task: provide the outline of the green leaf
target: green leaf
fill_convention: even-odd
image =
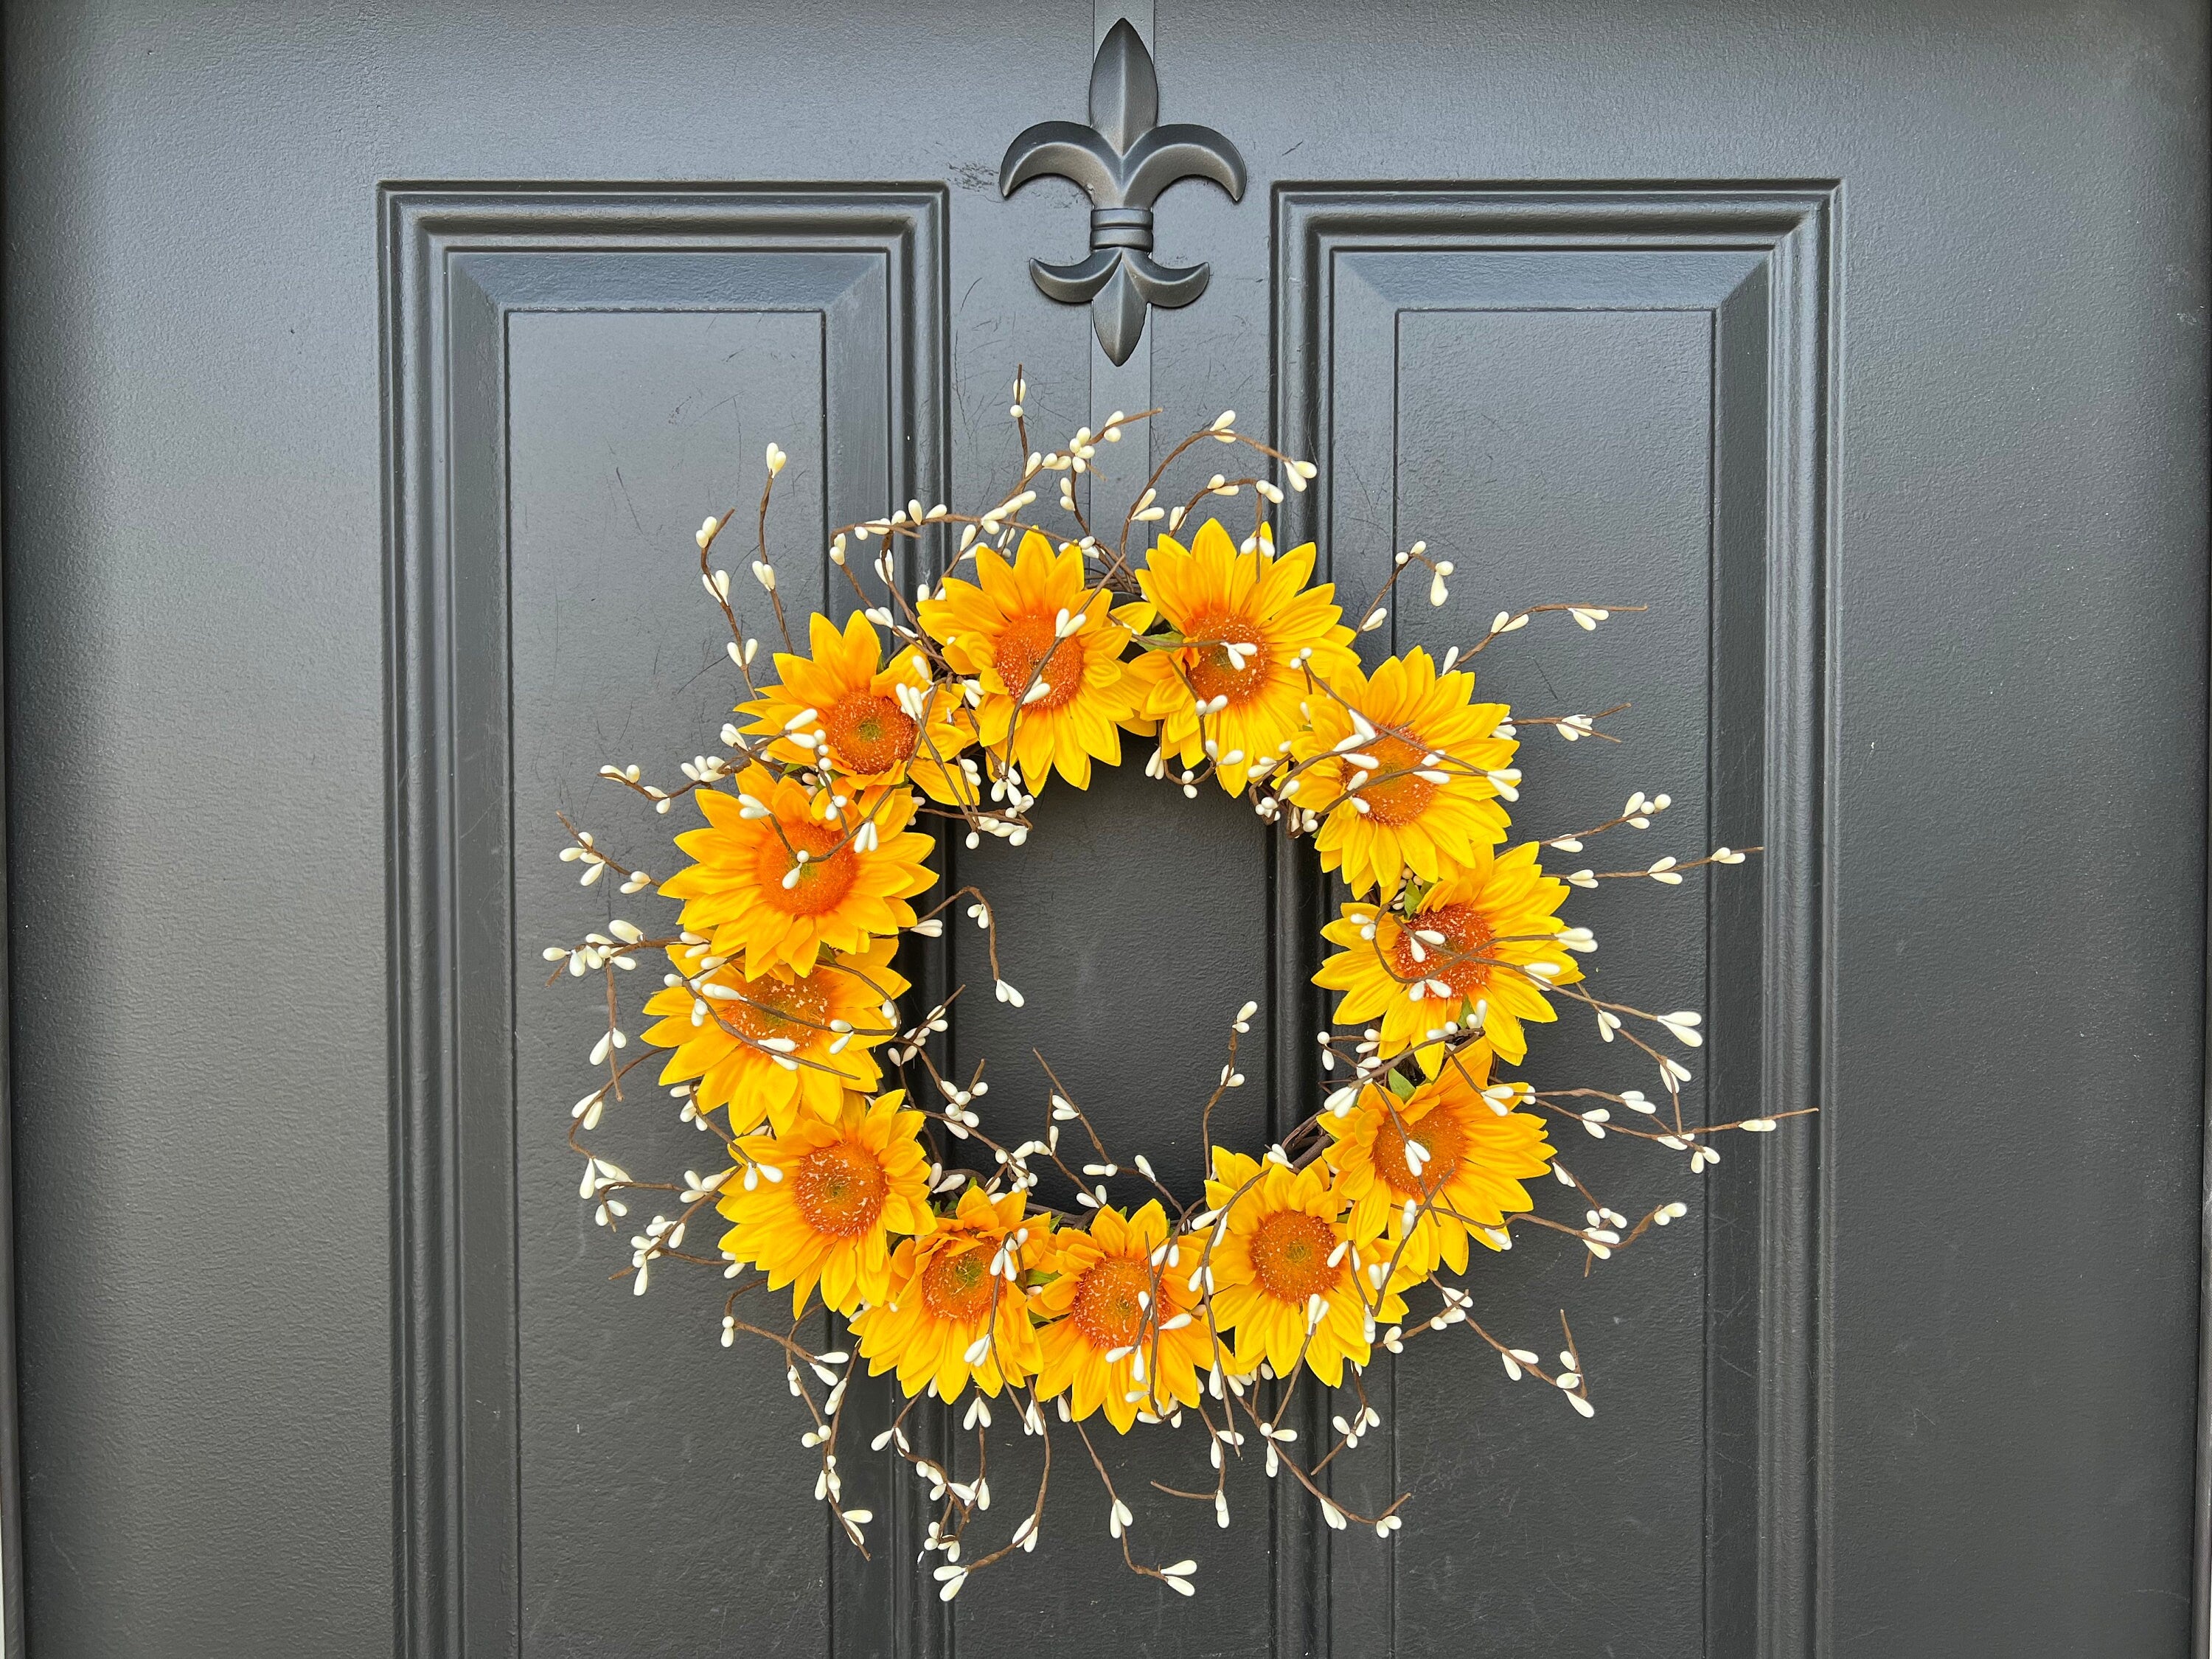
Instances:
[[[1417,1085],[1414,1079],[1402,1072],[1393,1070],[1388,1077],[1389,1085],[1393,1093],[1401,1101],[1410,1099]]]

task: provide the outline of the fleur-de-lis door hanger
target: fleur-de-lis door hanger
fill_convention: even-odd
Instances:
[[[1097,340],[1115,364],[1127,361],[1141,336],[1149,307],[1181,307],[1200,297],[1211,276],[1208,264],[1170,268],[1153,260],[1153,205],[1171,185],[1188,178],[1210,179],[1238,201],[1246,187],[1246,167],[1237,148],[1215,129],[1188,123],[1158,126],[1158,91],[1154,62],[1137,31],[1125,19],[1116,23],[1097,52],[1090,87],[1090,125],[1050,120],[1029,127],[1013,140],[1002,161],[1000,185],[1005,196],[1038,176],[1063,176],[1081,186],[1091,199],[1091,252],[1070,265],[1030,260],[1032,280],[1045,295],[1063,304],[1091,304]]]

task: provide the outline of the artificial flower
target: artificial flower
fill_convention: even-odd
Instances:
[[[768,1121],[780,1134],[788,1129],[801,1108],[828,1120],[839,1116],[847,1091],[872,1091],[882,1080],[872,1050],[896,1029],[896,1000],[909,982],[890,967],[898,940],[890,937],[872,939],[860,953],[832,951],[804,977],[781,964],[749,979],[734,961],[702,975],[705,945],[678,946],[669,954],[683,981],[655,993],[644,1012],[660,1018],[642,1034],[647,1043],[673,1049],[660,1075],[664,1085],[697,1079],[695,1097],[702,1112],[726,1109],[728,1133],[744,1135]]]
[[[1426,650],[1417,648],[1382,662],[1371,678],[1350,667],[1310,701],[1310,722],[1294,744],[1297,773],[1283,787],[1298,807],[1323,817],[1315,842],[1325,871],[1339,871],[1355,897],[1379,889],[1385,900],[1395,895],[1407,872],[1432,883],[1506,836],[1508,818],[1498,796],[1516,744],[1495,733],[1510,713],[1504,704],[1470,702],[1475,679],[1471,672],[1438,673]]]
[[[1577,982],[1582,976],[1569,951],[1557,940],[1565,926],[1553,913],[1568,892],[1565,883],[1541,872],[1535,843],[1525,843],[1498,855],[1485,844],[1472,848],[1464,865],[1425,891],[1410,917],[1376,903],[1350,902],[1322,929],[1325,939],[1346,948],[1326,959],[1313,980],[1317,986],[1342,992],[1334,1016],[1337,1024],[1359,1025],[1381,1018],[1380,1054],[1387,1060],[1413,1051],[1427,1075],[1435,1077],[1455,1036],[1480,1029],[1500,1059],[1517,1065],[1526,1055],[1524,1022],[1557,1019],[1542,988]]]
[[[756,763],[735,779],[734,793],[704,788],[696,793],[708,825],[677,836],[677,844],[696,861],[661,884],[663,895],[682,899],[684,929],[705,938],[714,955],[744,957],[744,975],[757,978],[779,963],[806,976],[823,950],[864,952],[872,939],[913,925],[917,916],[907,901],[936,879],[922,861],[933,848],[928,836],[906,832],[916,812],[917,798],[906,788],[866,788],[845,799],[808,788]]]
[[[1057,1232],[1043,1270],[1054,1275],[1036,1295],[1035,1310],[1047,1322],[1039,1332],[1042,1357],[1036,1388],[1040,1398],[1067,1394],[1072,1415],[1079,1421],[1103,1407],[1114,1428],[1127,1433],[1141,1411],[1157,1417],[1199,1402],[1200,1370],[1210,1366],[1211,1337],[1188,1279],[1200,1244],[1188,1237],[1178,1243],[1161,1205],[1156,1199],[1129,1215],[1109,1206],[1096,1212],[1087,1230]]]
[[[1186,547],[1164,537],[1137,574],[1146,603],[1131,612],[1141,623],[1155,612],[1184,643],[1147,650],[1131,666],[1144,692],[1143,716],[1158,720],[1161,752],[1192,768],[1206,758],[1210,741],[1221,786],[1239,793],[1251,778],[1266,775],[1285,756],[1305,722],[1304,706],[1312,696],[1308,673],[1332,682],[1357,670],[1351,629],[1342,626],[1329,583],[1309,587],[1316,556],[1311,543],[1277,556],[1265,542],[1241,554],[1218,521],[1207,520]]]
[[[945,765],[969,739],[952,721],[961,701],[954,687],[932,684],[927,658],[910,646],[882,667],[879,636],[865,615],[855,611],[841,632],[827,617],[817,612],[808,623],[811,657],[778,652],[773,659],[780,679],[735,712],[753,717],[744,734],[773,738],[766,751],[771,760],[793,767],[827,766],[852,788],[943,776]]]
[[[872,1376],[896,1368],[902,1388],[911,1396],[933,1385],[939,1398],[955,1401],[971,1378],[984,1395],[996,1395],[1003,1383],[1018,1382],[1035,1374],[1041,1356],[1023,1270],[1048,1249],[1050,1217],[1028,1213],[1023,1192],[994,1197],[970,1182],[952,1216],[936,1218],[932,1227],[900,1243],[891,1262],[889,1292],[854,1319],[853,1328]]]
[[[792,1285],[794,1317],[803,1313],[808,1295],[818,1286],[825,1306],[844,1314],[882,1299],[890,1288],[890,1237],[922,1231],[931,1225],[927,1153],[919,1138],[923,1115],[902,1109],[902,1092],[894,1090],[873,1099],[849,1094],[835,1121],[802,1114],[787,1134],[744,1136],[734,1144],[739,1160],[750,1166],[746,1178],[726,1181],[716,1207],[732,1224],[720,1242],[726,1258],[763,1269],[770,1290]]]
[[[1326,1158],[1337,1172],[1336,1188],[1350,1204],[1350,1225],[1356,1236],[1385,1233],[1384,1250],[1397,1254],[1402,1273],[1425,1277],[1440,1261],[1459,1273],[1466,1271],[1470,1232],[1493,1249],[1505,1248],[1500,1229],[1506,1215],[1529,1210],[1533,1201],[1522,1181],[1547,1172],[1552,1151],[1541,1121],[1531,1113],[1500,1109],[1484,1095],[1488,1059],[1479,1043],[1441,1077],[1415,1087],[1403,1098],[1382,1084],[1367,1084],[1345,1115],[1325,1114],[1322,1121],[1333,1139]]]
[[[1192,1279],[1210,1273],[1213,1319],[1234,1333],[1231,1366],[1240,1373],[1251,1373],[1264,1360],[1279,1376],[1289,1376],[1303,1357],[1315,1375],[1331,1388],[1340,1385],[1346,1361],[1364,1367],[1370,1353],[1370,1321],[1395,1321],[1405,1312],[1401,1291],[1412,1279],[1389,1269],[1379,1229],[1359,1232],[1322,1163],[1298,1170],[1216,1147],[1206,1198],[1218,1218],[1209,1233],[1211,1252],[1189,1263]]]
[[[1054,770],[1078,788],[1088,787],[1093,759],[1119,764],[1121,725],[1134,717],[1139,692],[1122,657],[1132,635],[1113,616],[1106,591],[1087,587],[1082,552],[1070,544],[1055,552],[1043,534],[1026,532],[1012,562],[986,546],[976,554],[976,581],[949,577],[918,609],[919,618],[957,672],[974,678],[982,694],[974,713],[982,744],[1018,764],[1031,793]]]

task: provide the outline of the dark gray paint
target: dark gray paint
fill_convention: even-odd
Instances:
[[[937,1651],[1059,1639],[1146,1651],[2002,1654],[2179,1652],[2188,1626],[2203,1014],[2203,25],[2197,11],[1517,5],[1364,12],[1217,0],[1152,30],[1164,102],[1231,134],[1251,170],[1243,204],[1178,191],[1161,205],[1160,244],[1215,268],[1204,304],[1152,318],[1138,355],[1096,374],[1082,314],[1048,304],[1022,260],[1066,243],[1073,193],[997,198],[995,165],[1009,133],[1074,106],[1099,33],[1089,9],[969,9],[953,27],[851,4],[794,15],[404,4],[172,12],[74,5],[10,13],[7,492],[12,943],[28,1623],[40,1654]],[[1322,446],[1332,551],[1341,574],[1415,534],[1465,547],[1454,611],[1471,618],[1587,580],[1632,580],[1664,609],[1593,641],[1534,629],[1485,661],[1486,686],[1548,708],[1637,696],[1632,751],[1538,743],[1528,821],[1701,775],[1668,851],[1747,819],[1787,849],[1665,939],[1615,925],[1645,893],[1600,896],[1619,981],[1713,999],[1713,1100],[1819,1097],[1814,1132],[1737,1150],[1689,1226],[1587,1280],[1571,1256],[1528,1246],[1498,1265],[1500,1321],[1527,1328],[1564,1300],[1601,1361],[1599,1420],[1510,1389],[1480,1356],[1443,1347],[1389,1378],[1405,1433],[1349,1468],[1420,1492],[1394,1552],[1284,1505],[1269,1531],[1191,1533],[1209,1593],[1156,1611],[1073,1491],[1049,1575],[977,1585],[946,1619],[884,1552],[878,1569],[831,1552],[769,1369],[714,1350],[677,1285],[638,1302],[607,1285],[552,1147],[587,1024],[575,1000],[534,994],[534,950],[598,911],[545,861],[545,809],[603,799],[562,764],[714,707],[696,664],[606,661],[600,642],[705,629],[686,587],[688,531],[769,434],[794,453],[793,520],[932,467],[957,492],[1005,475],[1004,389],[1019,357],[1047,431],[1084,420],[1141,379],[1173,410],[1271,410],[1279,436]],[[1037,952],[1024,1016],[990,1005],[954,1033],[955,1052],[990,1054],[1007,1107],[1037,1097],[1015,1058],[1048,1032],[1085,1092],[1188,1168],[1179,1113],[1115,1097],[1132,1028],[1158,1035],[1171,1065],[1202,1073],[1227,1006],[1267,986],[1267,1061],[1240,1133],[1292,1109],[1309,1064],[1316,893],[1246,817],[1140,787],[1133,766],[1097,789],[1035,860],[954,860],[999,891]],[[1187,980],[1081,927],[1055,936],[1042,900],[1079,843],[1122,830],[1116,891],[1180,927],[1196,965]],[[938,281],[857,357],[802,337],[854,293],[827,274],[855,247],[934,246]],[[378,187],[404,179],[580,182],[580,191],[501,186],[442,207],[477,249],[433,293],[431,197]],[[439,998],[513,1036],[514,1067],[456,1070]],[[993,88],[939,120],[918,94],[896,119],[869,102],[887,65],[918,88]],[[480,504],[452,523],[450,589],[413,586],[436,550],[423,491]],[[927,362],[942,392],[866,411],[839,394]],[[804,244],[771,277],[761,212],[802,198]],[[672,1503],[679,1535],[650,1562],[633,1542],[640,1516]],[[935,446],[825,465],[819,435]],[[723,1425],[678,1412],[685,1388],[726,1389]],[[606,179],[781,183],[781,191],[604,185]],[[466,1197],[470,1267],[434,1252]],[[475,357],[429,353],[439,305]]]

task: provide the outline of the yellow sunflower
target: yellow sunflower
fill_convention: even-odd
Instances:
[[[720,1243],[729,1259],[763,1268],[772,1290],[791,1284],[795,1317],[818,1284],[824,1304],[844,1314],[883,1298],[890,1286],[890,1235],[915,1233],[929,1227],[927,1158],[920,1139],[922,1115],[901,1109],[902,1091],[891,1091],[872,1100],[851,1093],[834,1121],[803,1114],[787,1134],[747,1136],[735,1144],[742,1159],[757,1166],[748,1182],[732,1178],[716,1207],[732,1224]]]
[[[1327,1157],[1338,1173],[1336,1188],[1350,1202],[1352,1230],[1360,1236],[1383,1231],[1385,1253],[1404,1247],[1400,1270],[1416,1278],[1427,1275],[1441,1260],[1458,1273],[1466,1272],[1470,1229],[1498,1227],[1508,1213],[1528,1211],[1533,1202],[1522,1180],[1547,1173],[1552,1151],[1540,1119],[1516,1110],[1499,1116],[1480,1091],[1487,1078],[1487,1057],[1478,1046],[1462,1058],[1468,1063],[1416,1088],[1402,1101],[1383,1085],[1369,1084],[1346,1117],[1325,1115],[1322,1121],[1334,1139]],[[1418,1206],[1411,1241],[1407,1241],[1406,1207],[1409,1200]],[[1420,1150],[1419,1170],[1408,1151],[1408,1143]],[[1503,1248],[1485,1234],[1477,1235],[1492,1249]]]
[[[1358,1232],[1322,1163],[1298,1170],[1215,1147],[1213,1176],[1206,1184],[1207,1204],[1225,1218],[1210,1233],[1213,1318],[1234,1334],[1231,1364],[1242,1374],[1255,1370],[1264,1359],[1279,1377],[1291,1375],[1302,1352],[1315,1375],[1331,1388],[1340,1384],[1346,1360],[1361,1367],[1370,1355],[1370,1310],[1376,1322],[1396,1321],[1405,1313],[1400,1291],[1413,1281],[1401,1272],[1380,1288],[1372,1280],[1389,1259],[1377,1231]]]
[[[1153,611],[1189,644],[1146,651],[1131,667],[1145,694],[1141,714],[1158,720],[1162,748],[1188,768],[1202,762],[1207,738],[1216,744],[1218,777],[1231,794],[1273,768],[1305,722],[1303,707],[1310,698],[1307,669],[1333,684],[1357,670],[1351,629],[1340,625],[1331,584],[1308,587],[1316,561],[1311,543],[1277,556],[1267,544],[1242,555],[1218,521],[1208,520],[1187,548],[1164,536],[1137,574],[1146,604],[1132,613],[1146,622]],[[1201,718],[1197,706],[1200,700],[1222,706]]]
[[[934,1384],[939,1399],[956,1400],[971,1377],[984,1394],[996,1395],[1003,1382],[1018,1382],[1036,1373],[1041,1352],[1022,1273],[1048,1251],[1049,1216],[1025,1213],[1025,1195],[1018,1192],[994,1198],[971,1182],[954,1213],[899,1245],[891,1262],[890,1291],[852,1322],[872,1376],[896,1367],[899,1382],[910,1396]]]
[[[982,744],[1017,763],[1032,793],[1053,769],[1076,787],[1088,787],[1093,758],[1113,766],[1120,761],[1120,725],[1135,716],[1139,693],[1121,659],[1132,635],[1113,616],[1106,592],[1086,589],[1083,555],[1072,545],[1055,552],[1043,534],[1026,533],[1012,565],[988,547],[977,554],[977,582],[951,577],[942,583],[943,597],[920,605],[918,617],[957,672],[976,678],[984,696],[974,712]]]
[[[961,702],[954,688],[930,684],[925,658],[910,646],[882,667],[879,636],[864,615],[855,612],[841,632],[828,617],[817,612],[810,619],[810,657],[778,652],[774,662],[781,680],[735,711],[753,717],[744,733],[773,736],[769,757],[793,767],[827,764],[852,785],[862,787],[904,781],[911,773],[917,782],[941,781],[947,763],[969,738],[951,722]],[[927,729],[915,716],[915,709],[927,710]]]
[[[1068,1393],[1073,1417],[1086,1419],[1103,1406],[1113,1427],[1127,1433],[1142,1410],[1158,1415],[1199,1402],[1199,1371],[1210,1366],[1211,1339],[1188,1279],[1196,1264],[1197,1240],[1182,1239],[1174,1263],[1152,1259],[1173,1232],[1159,1201],[1152,1200],[1128,1217],[1113,1207],[1100,1208],[1085,1231],[1057,1233],[1043,1270],[1055,1275],[1036,1294],[1035,1310],[1048,1322],[1039,1332],[1043,1356],[1036,1389],[1041,1398]]]
[[[1527,843],[1500,854],[1477,845],[1464,866],[1426,891],[1411,919],[1371,903],[1349,903],[1322,931],[1326,939],[1346,948],[1326,959],[1313,982],[1342,993],[1334,1018],[1340,1024],[1364,1024],[1381,1017],[1381,1054],[1386,1060],[1414,1050],[1426,1075],[1436,1076],[1451,1036],[1480,1026],[1498,1057],[1516,1065],[1526,1057],[1525,1021],[1550,1022],[1558,1018],[1541,987],[1574,983],[1583,977],[1571,954],[1554,939],[1565,926],[1553,913],[1568,892],[1565,882],[1545,874],[1536,862],[1537,844]]]
[[[921,863],[933,846],[927,836],[906,832],[918,805],[911,791],[878,787],[859,792],[834,819],[824,820],[806,788],[756,763],[738,776],[734,793],[703,788],[696,795],[709,826],[678,836],[676,843],[696,861],[662,884],[662,894],[685,901],[681,916],[685,929],[707,938],[713,954],[744,957],[745,975],[758,978],[778,963],[807,976],[823,950],[864,952],[872,936],[892,934],[917,920],[907,898],[927,889],[936,878]]]
[[[731,1135],[748,1133],[767,1120],[780,1134],[788,1129],[801,1105],[826,1120],[839,1116],[847,1090],[873,1091],[882,1076],[872,1051],[896,1029],[894,1001],[909,985],[890,965],[898,944],[896,936],[872,939],[860,953],[830,952],[816,972],[803,977],[781,964],[749,980],[734,962],[723,963],[702,981],[696,980],[707,946],[679,946],[669,954],[684,981],[666,987],[649,999],[644,1012],[661,1018],[642,1034],[649,1044],[673,1049],[659,1077],[663,1085],[699,1079],[696,1095],[702,1111],[726,1108]]]
[[[1490,774],[1508,766],[1517,744],[1493,734],[1510,713],[1504,704],[1470,703],[1475,677],[1464,672],[1438,675],[1426,650],[1417,648],[1382,663],[1370,679],[1352,666],[1310,700],[1310,722],[1293,750],[1301,769],[1284,787],[1300,808],[1324,816],[1315,842],[1325,870],[1340,870],[1355,897],[1378,887],[1386,900],[1395,893],[1407,869],[1426,882],[1471,860],[1476,848],[1504,841],[1509,822]]]

